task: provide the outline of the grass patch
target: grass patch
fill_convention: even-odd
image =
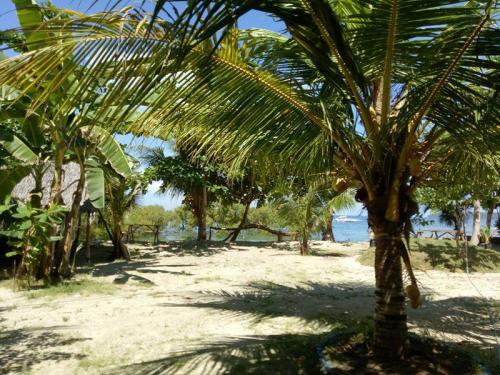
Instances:
[[[111,372],[104,371],[105,368],[108,368],[121,365],[129,362],[130,360],[126,354],[117,355],[112,353],[104,354],[100,351],[96,351],[94,346],[88,345],[83,345],[80,350],[80,356],[76,365],[76,367],[86,373],[99,374],[106,373],[111,375],[113,373]],[[81,371],[76,371],[77,373],[81,373]]]
[[[87,358],[81,359],[78,363],[78,367],[84,370],[91,370],[100,369],[116,365],[119,363],[124,363],[123,358],[118,358],[114,356],[102,356],[104,357]]]
[[[72,281],[62,282],[45,286],[38,289],[30,290],[25,292],[28,298],[50,298],[48,299],[63,297],[69,295],[73,295],[78,294],[83,296],[87,296],[97,294],[112,294],[118,289],[115,285],[108,283],[91,280],[70,280]]]
[[[7,279],[3,280],[0,280],[0,288],[4,289],[8,289],[15,290],[15,287],[16,289],[15,283],[13,279]]]
[[[452,240],[420,239],[411,239],[410,244],[412,264],[414,269],[427,270],[442,270],[454,272],[458,272],[465,271],[465,254],[463,246],[457,247],[456,242]],[[500,252],[495,250],[486,249],[474,246],[468,246],[469,270],[472,272],[500,272]],[[373,266],[375,248],[371,247],[358,257],[358,260],[362,265]]]
[[[215,275],[217,276],[204,276],[195,278],[194,282],[196,283],[205,282],[212,282],[219,281],[223,280],[223,278],[219,276]]]

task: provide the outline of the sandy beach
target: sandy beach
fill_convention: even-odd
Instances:
[[[95,264],[89,273],[76,275],[77,280],[91,280],[111,286],[107,292],[84,295],[74,294],[33,298],[28,292],[15,292],[7,287],[0,288],[0,373],[50,374],[157,373],[199,374],[216,373],[238,373],[228,371],[222,357],[213,354],[231,352],[234,357],[248,348],[285,337],[296,337],[316,343],[332,330],[364,325],[369,326],[372,313],[374,273],[372,268],[359,264],[356,258],[368,245],[364,243],[342,244],[314,241],[311,256],[300,256],[295,243],[267,244],[210,245],[207,249],[182,248],[180,243],[153,247],[133,245],[133,261]],[[407,309],[411,330],[440,339],[475,346],[483,353],[493,350],[494,338],[486,304],[478,292],[490,299],[491,311],[498,316],[498,301],[500,297],[500,273],[471,274],[472,285],[466,274],[437,271],[416,271],[425,299],[423,306],[417,310]]]

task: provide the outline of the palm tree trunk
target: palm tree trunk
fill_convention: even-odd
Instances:
[[[115,221],[116,220],[115,218],[114,222],[112,234],[113,236],[113,252],[112,256],[113,260],[122,258],[121,243],[122,236],[122,232],[120,223]]]
[[[78,221],[79,212],[85,184],[85,175],[84,166],[80,164],[80,174],[76,190],[73,196],[73,200],[70,211],[66,216],[66,221],[64,227],[63,238],[62,259],[60,267],[60,274],[64,277],[69,277],[71,273],[71,264],[70,260],[71,256],[71,250],[73,243],[74,231],[75,225]]]
[[[465,217],[466,208],[463,203],[459,204],[454,207],[454,224],[456,232],[455,240],[457,241],[457,248],[459,247],[458,244],[461,238],[466,239],[465,237],[465,233],[463,233]],[[463,238],[461,235],[462,232]]]
[[[401,256],[404,245],[402,241],[402,224],[387,221],[384,216],[386,210],[368,207],[369,223],[374,233],[375,239],[375,297],[376,301],[374,323],[374,345],[375,353],[382,358],[393,358],[401,356],[405,347],[407,336],[407,318],[405,310],[405,295],[403,287]]]
[[[300,245],[300,254],[303,255],[309,255],[309,249],[310,251],[309,244],[309,237],[307,233],[303,233]]]
[[[486,219],[486,226],[490,231],[491,229],[492,220],[496,203],[493,198],[488,206],[488,207]]]
[[[251,201],[247,201],[245,207],[244,213],[243,214],[242,219],[238,227],[233,233],[230,239],[230,242],[235,242],[241,231],[244,225],[246,224],[250,207]]]
[[[323,233],[322,234],[322,239],[323,241],[327,241],[336,242],[333,231],[333,219],[334,211],[332,211],[329,216],[329,219],[327,220],[326,227]]]
[[[206,218],[207,196],[207,190],[205,185],[197,190],[193,197],[195,202],[194,209],[197,222],[198,231],[197,240],[201,242],[206,241],[207,238],[206,233]]]
[[[480,231],[481,209],[480,200],[475,199],[473,203],[473,224],[471,238],[470,244],[473,245],[478,245],[480,240],[479,239]]]
[[[114,219],[113,234],[112,232],[113,238],[113,252],[111,257],[113,260],[120,259],[125,259],[130,262],[130,254],[126,246],[122,241],[123,235],[121,226],[120,219],[116,218]]]

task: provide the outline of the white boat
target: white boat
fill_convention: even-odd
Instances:
[[[339,222],[359,222],[360,220],[355,219],[347,217],[346,215],[341,215],[341,216],[334,218],[334,221]]]

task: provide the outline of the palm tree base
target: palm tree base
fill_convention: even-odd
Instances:
[[[361,333],[360,332],[334,332],[325,338],[317,348],[318,355],[322,372],[328,374],[340,373],[345,374],[378,374],[382,373],[407,374],[429,373],[452,374],[488,374],[486,367],[462,349],[439,341],[410,334],[407,347],[402,355],[395,358],[394,356],[384,357],[374,349],[373,333]]]

